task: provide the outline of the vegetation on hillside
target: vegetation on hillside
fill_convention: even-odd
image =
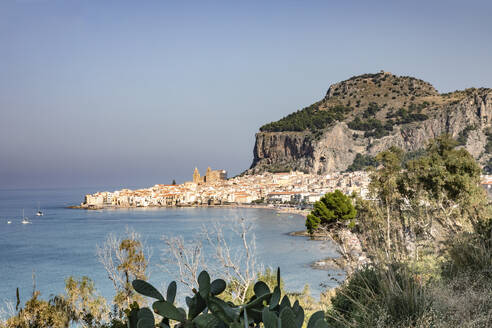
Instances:
[[[320,104],[319,102],[289,115],[277,121],[266,124],[261,127],[259,131],[266,132],[300,131],[309,130],[314,133],[325,128],[330,124],[336,121],[340,121],[344,119],[346,113],[350,111],[350,108],[342,106],[336,106],[323,110],[319,109]]]
[[[364,131],[364,137],[373,137],[377,139],[381,138],[388,135],[393,129],[393,125],[390,121],[385,124],[379,120],[374,118],[370,118],[362,120],[358,115],[354,120],[348,123],[348,128],[355,130]]]
[[[378,139],[388,135],[392,131],[394,125],[400,125],[427,120],[429,117],[425,114],[421,113],[422,109],[427,107],[428,103],[425,102],[418,105],[411,103],[408,108],[401,108],[395,112],[392,108],[387,112],[385,121],[382,121],[375,118],[376,113],[383,109],[375,103],[371,102],[366,110],[362,114],[362,119],[360,116],[356,116],[353,120],[348,123],[348,127],[354,130],[365,131],[364,137],[373,137]]]
[[[364,170],[376,168],[379,164],[375,157],[370,155],[357,153],[351,165],[349,165],[346,171],[347,172],[363,171]],[[403,154],[402,163],[401,163],[403,168],[406,168],[408,163],[411,161],[426,155],[427,153],[425,149],[418,149],[418,150],[406,152]]]
[[[369,155],[357,153],[351,165],[349,165],[346,171],[347,172],[352,172],[364,170],[369,167],[376,167],[378,164],[374,157]]]
[[[485,131],[487,138],[487,143],[485,147],[485,152],[489,154],[492,154],[492,131],[489,129]]]
[[[427,115],[422,113],[422,110],[426,108],[431,104],[425,101],[423,103],[417,104],[411,102],[407,109],[403,107],[397,110],[398,111],[391,110],[387,113],[386,118],[391,119],[395,119],[393,122],[398,125],[411,123],[414,122],[424,121],[428,119]]]
[[[277,121],[263,125],[259,130],[263,132],[305,131],[314,133],[317,138],[322,134],[322,130],[336,121],[346,121],[351,129],[363,131],[365,137],[381,138],[390,134],[395,125],[403,125],[427,120],[432,112],[439,109],[444,105],[453,103],[470,94],[470,92],[461,93],[457,92],[444,95],[440,95],[429,83],[412,77],[404,76],[399,77],[388,73],[381,72],[374,74],[363,74],[335,84],[331,86],[326,97],[322,100],[289,115]]]

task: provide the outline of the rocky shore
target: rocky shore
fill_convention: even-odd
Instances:
[[[314,240],[330,241],[337,245],[340,256],[336,258],[331,257],[316,261],[311,264],[311,268],[322,270],[343,270],[349,274],[355,270],[369,263],[369,260],[362,248],[361,242],[360,241],[356,234],[345,228],[336,230],[317,232],[311,235],[305,230],[292,232],[289,234],[292,236],[309,237]]]

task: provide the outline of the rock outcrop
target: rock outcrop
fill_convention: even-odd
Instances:
[[[303,122],[294,121],[293,129],[290,120],[300,120],[289,116],[273,124],[265,125],[257,135],[254,150],[254,159],[249,172],[298,170],[321,174],[346,170],[358,153],[372,156],[392,146],[397,146],[407,151],[413,151],[425,148],[429,140],[446,132],[457,139],[483,166],[491,157],[492,143],[492,135],[489,131],[492,125],[492,89],[468,89],[440,95],[429,83],[410,77],[399,77],[385,72],[377,74],[366,74],[332,85],[329,89],[324,99],[309,108],[315,107],[315,111],[328,111],[335,106],[343,106],[347,109],[343,118],[330,122],[318,130],[308,129],[297,131]],[[364,123],[358,125],[353,122]]]

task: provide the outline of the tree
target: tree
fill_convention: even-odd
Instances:
[[[4,323],[0,322],[0,326],[3,328],[29,328],[33,327],[42,328],[65,328],[69,327],[71,322],[75,322],[76,320],[74,313],[63,297],[56,296],[47,301],[40,299],[40,292],[36,290],[33,293],[32,297],[25,303],[24,307],[19,309],[18,313],[7,319]]]
[[[93,326],[100,326],[102,322],[108,319],[109,309],[104,298],[96,293],[93,280],[85,276],[78,281],[71,276],[65,280],[65,287],[66,297],[64,297],[73,312],[76,321],[80,322],[84,326],[92,327]]]
[[[327,226],[339,223],[352,223],[352,220],[356,217],[357,212],[352,203],[350,198],[342,193],[339,189],[327,194],[314,204],[314,209],[307,217],[305,224],[310,234],[312,234],[318,229],[320,225]]]
[[[385,209],[386,213],[386,234],[387,252],[391,247],[391,218],[393,217],[392,212],[398,209],[398,203],[400,200],[400,196],[398,192],[398,185],[397,183],[401,169],[401,164],[403,156],[403,150],[396,147],[391,147],[391,148],[378,154],[376,157],[376,161],[382,164],[382,167],[376,171],[371,176],[371,181],[369,187],[370,191],[374,198],[378,199],[381,204]]]
[[[377,155],[376,159],[382,166],[372,173],[369,187],[373,201],[357,200],[358,213],[357,224],[364,236],[365,243],[370,242],[372,249],[384,250],[387,260],[404,260],[409,256],[419,258],[419,248],[429,249],[440,247],[438,241],[444,241],[449,234],[461,231],[484,230],[490,220],[485,193],[480,186],[480,168],[472,156],[464,148],[456,148],[457,142],[448,135],[443,135],[431,141],[424,152],[420,151],[421,155],[405,163],[406,170],[402,168],[405,159],[410,154],[403,154],[402,150],[394,147]],[[383,228],[385,232],[384,236],[378,232]],[[374,232],[371,236],[366,231]],[[385,244],[380,243],[384,238]]]
[[[354,159],[352,164],[347,168],[346,172],[350,172],[359,171],[366,169],[368,167],[376,167],[378,163],[377,162],[373,156],[357,153],[355,158]]]
[[[427,155],[407,163],[407,171],[403,173],[399,185],[400,193],[410,200],[417,199],[427,204],[428,211],[432,212],[432,216],[441,222],[443,226],[454,231],[475,227],[484,217],[486,211],[487,199],[484,191],[480,186],[480,177],[481,169],[470,153],[463,148],[455,148],[459,143],[448,135],[443,135],[430,142],[426,151]]]
[[[131,230],[127,230],[125,236],[122,238],[117,237],[113,234],[108,235],[105,243],[97,248],[97,253],[99,260],[104,266],[108,274],[108,278],[112,281],[116,292],[113,302],[120,310],[129,308],[132,303],[136,301],[141,304],[144,300],[140,295],[136,294],[130,283],[136,279],[147,279],[147,267],[149,262],[150,252],[142,242],[139,234]]]

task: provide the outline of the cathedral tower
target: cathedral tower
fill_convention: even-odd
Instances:
[[[193,175],[193,182],[198,184],[199,182],[200,184],[201,180],[200,174],[197,168],[195,166],[195,169]]]

